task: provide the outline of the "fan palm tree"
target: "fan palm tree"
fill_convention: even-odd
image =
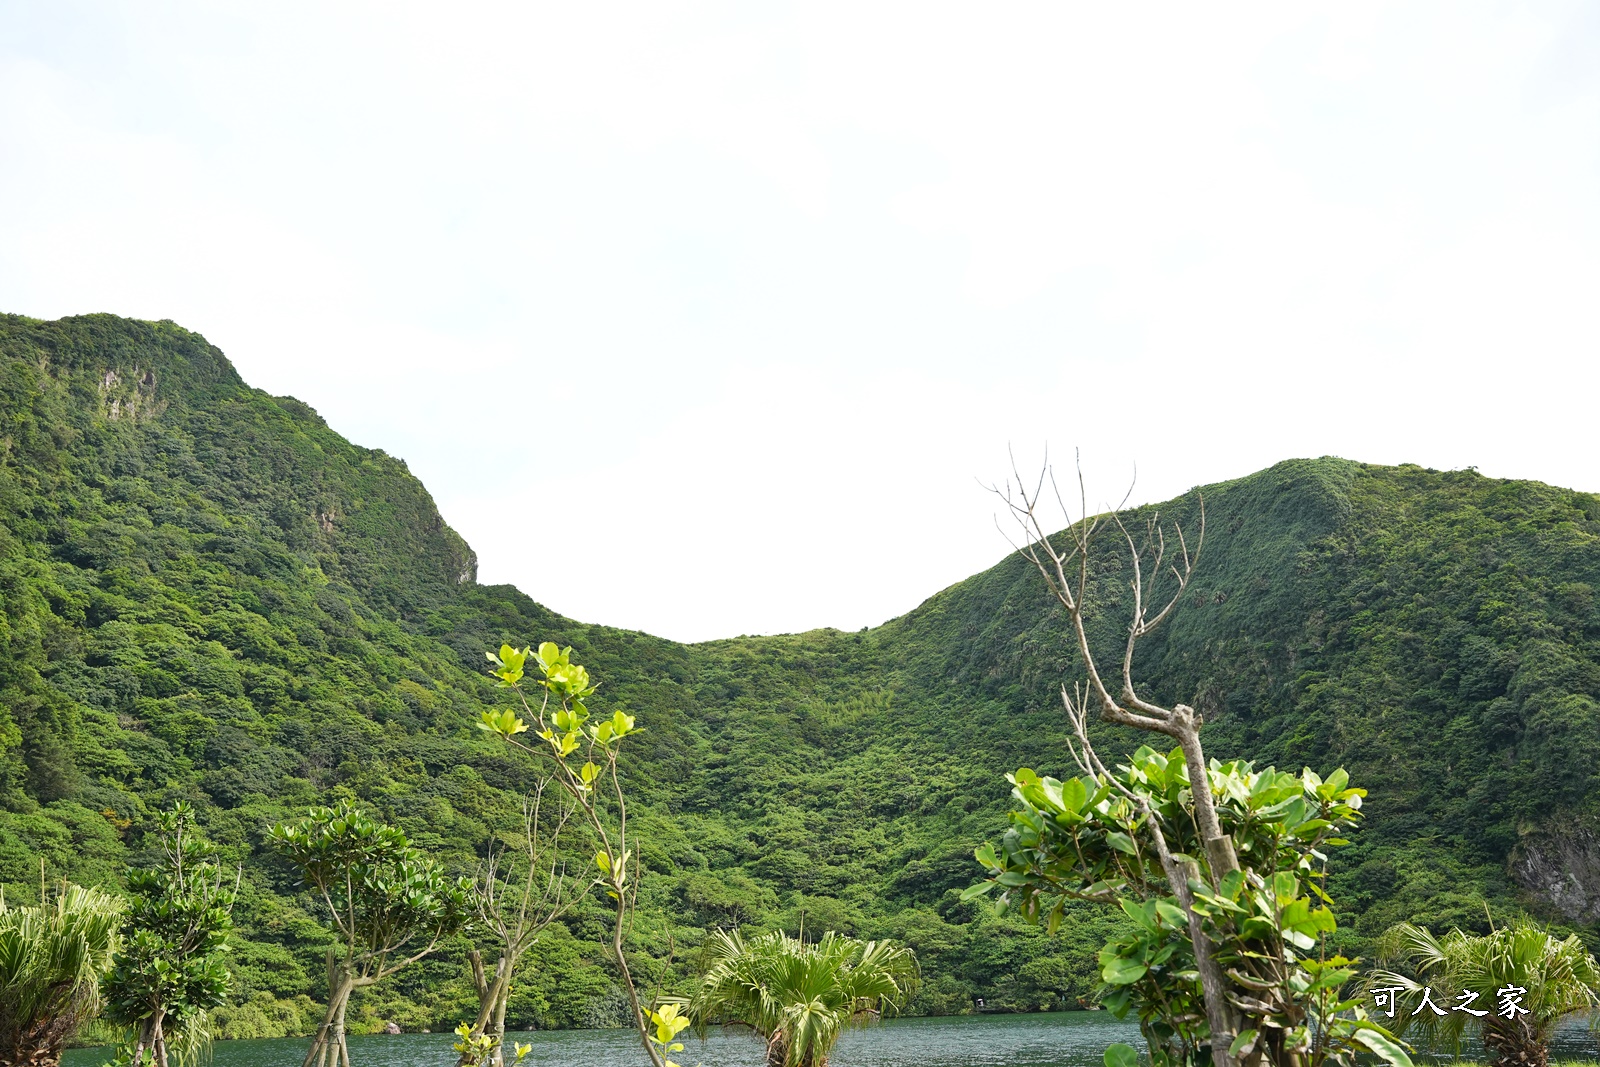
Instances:
[[[913,951],[882,941],[863,941],[830,932],[811,944],[777,931],[745,941],[739,933],[717,931],[707,941],[707,967],[690,1008],[702,1031],[709,1022],[719,1019],[747,1024],[767,1041],[766,1067],[825,1067],[834,1044],[849,1025],[871,1022],[887,1010],[897,1010],[914,989],[919,976]]]
[[[0,897],[0,1063],[25,1067],[55,1067],[68,1038],[99,1009],[100,983],[108,971],[118,945],[123,906],[119,899],[96,889],[68,885],[55,899],[36,906],[8,908]]]
[[[1575,935],[1560,941],[1535,924],[1523,921],[1479,937],[1454,929],[1440,940],[1423,928],[1405,922],[1389,929],[1379,941],[1378,960],[1391,966],[1370,975],[1367,988],[1396,987],[1417,997],[1415,1012],[1397,1014],[1395,1032],[1402,1033],[1410,1027],[1455,1046],[1469,1023],[1476,1026],[1495,1067],[1546,1067],[1548,1042],[1555,1025],[1564,1017],[1600,1008],[1600,967]],[[1424,989],[1432,990],[1439,1015],[1420,1002]]]

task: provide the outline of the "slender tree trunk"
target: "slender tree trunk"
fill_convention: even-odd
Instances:
[[[1152,813],[1147,820],[1165,874],[1187,918],[1192,945],[1201,981],[1211,1038],[1213,1061],[1219,1067],[1233,1067],[1229,1048],[1238,1028],[1237,1016],[1226,998],[1227,980],[1215,958],[1212,944],[1204,931],[1202,919],[1193,909],[1193,897],[1188,883],[1190,878],[1199,879],[1200,872],[1195,862],[1179,860],[1172,855],[1162,832]],[[1203,776],[1201,782],[1209,781]]]
[[[348,990],[345,997],[340,1003],[335,1030],[337,1055],[339,1067],[350,1067],[350,1058],[347,1044],[345,1018],[349,995]]]
[[[472,1030],[473,1036],[488,1035],[497,1039],[492,1058],[493,1067],[503,1067],[504,1022],[510,990],[513,962],[503,950],[491,977],[485,972],[481,955],[476,948],[469,952],[473,973],[473,979],[480,1005]],[[458,1063],[458,1067],[466,1067],[469,1061],[465,1053]]]
[[[665,1067],[661,1057],[649,1038],[649,1031],[641,1004],[627,965],[623,947],[626,906],[619,886],[617,906],[614,923],[612,950],[631,1003],[635,1026],[653,1067]]]
[[[496,1040],[493,1056],[493,1067],[504,1067],[505,1018],[510,991],[509,966],[504,968],[505,974],[499,983],[496,998],[493,1025],[493,1033]]]
[[[328,1008],[303,1062],[302,1067],[335,1067],[341,1055],[348,1063],[348,1053],[343,1051],[344,1039],[344,1008],[354,984],[353,978],[341,973],[332,987]]]
[[[1205,848],[1211,871],[1211,884],[1215,887],[1226,873],[1239,870],[1239,864],[1231,837],[1222,832],[1209,787],[1209,771],[1199,736],[1199,718],[1190,707],[1179,704],[1173,710],[1174,738],[1178,741],[1184,753],[1195,809],[1196,825]]]
[[[153,1049],[153,1030],[152,1023],[148,1020],[141,1026],[134,1053],[133,1062],[134,1067],[142,1067],[144,1054],[147,1048]]]
[[[473,1034],[483,1033],[488,1020],[491,1008],[489,985],[486,979],[481,951],[476,948],[470,948],[468,954],[474,988],[480,1002],[479,1012],[473,1025]]]

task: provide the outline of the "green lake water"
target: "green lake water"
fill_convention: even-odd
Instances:
[[[832,1067],[1102,1067],[1104,1048],[1120,1040],[1141,1047],[1137,1028],[1099,1011],[1018,1015],[994,1015],[890,1020],[881,1025],[845,1034],[830,1061]],[[534,1046],[526,1067],[647,1067],[636,1035],[624,1030],[574,1030],[507,1035]],[[356,1067],[453,1067],[455,1058],[449,1033],[350,1037],[351,1058]],[[674,1057],[684,1067],[762,1067],[762,1043],[744,1031],[712,1032],[704,1043],[687,1034],[685,1051]],[[307,1039],[219,1041],[214,1047],[214,1067],[298,1067],[309,1043]],[[1557,1035],[1551,1058],[1597,1057],[1595,1038],[1582,1027],[1568,1026]],[[67,1052],[63,1067],[99,1067],[108,1050],[79,1049]]]

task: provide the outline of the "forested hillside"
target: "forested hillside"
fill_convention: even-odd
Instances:
[[[650,872],[634,943],[647,976],[667,984],[686,971],[706,930],[736,924],[895,935],[917,948],[928,980],[914,1010],[967,1011],[976,996],[1007,1007],[1072,1006],[1094,995],[1094,954],[1112,919],[1087,905],[1052,939],[955,899],[979,875],[970,850],[1003,829],[1008,770],[1068,771],[1056,691],[1076,661],[1039,579],[1015,558],[939,594],[884,627],[686,645],[559,617],[511,587],[477,585],[474,558],[400,460],[344,441],[303,403],[249,389],[218,350],[176,325],[90,316],[51,322],[0,316],[0,882],[9,901],[37,898],[41,856],[48,876],[114,887],[141,851],[150,812],[185,797],[243,873],[234,1006],[218,1014],[225,1034],[294,1030],[321,989],[322,932],[311,904],[261,845],[266,826],[316,802],[353,795],[463,872],[520,823],[519,798],[535,774],[471,724],[493,698],[482,652],[505,641],[566,643],[602,684],[602,709],[624,704],[646,730],[625,763]],[[1486,913],[1529,907],[1594,936],[1600,924],[1600,497],[1540,484],[1327,459],[1293,461],[1205,491],[1208,545],[1194,585],[1171,625],[1141,651],[1149,691],[1203,711],[1210,754],[1328,770],[1341,763],[1371,794],[1361,836],[1332,859],[1347,948],[1399,918],[1480,929]],[[514,1025],[583,1025],[617,1020],[621,1003],[599,954],[597,915],[580,913],[542,943],[511,1004]],[[471,1014],[463,941],[354,1004],[363,1026],[447,1027]],[[1094,563],[1101,636],[1115,640],[1121,560],[1111,551]],[[1125,751],[1146,739],[1106,736],[1101,752]],[[1193,527],[1193,497],[1168,506]]]

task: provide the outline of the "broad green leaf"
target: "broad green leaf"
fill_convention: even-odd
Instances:
[[[1123,833],[1114,831],[1106,834],[1106,842],[1113,848],[1128,855],[1135,855],[1137,851],[1135,844],[1129,836]]]
[[[1102,969],[1102,978],[1109,985],[1129,985],[1137,981],[1147,973],[1147,966],[1132,959],[1117,957],[1108,962]]]
[[[1144,929],[1153,933],[1157,931],[1157,926],[1154,920],[1153,909],[1146,905],[1142,906],[1122,897],[1118,902],[1121,909],[1127,916]]]
[[[1357,1030],[1351,1035],[1352,1039],[1363,1045],[1394,1067],[1413,1067],[1411,1059],[1399,1044],[1384,1034],[1373,1029],[1362,1028]]]
[[[1137,1067],[1138,1061],[1138,1053],[1129,1045],[1122,1043],[1110,1045],[1106,1050],[1103,1059],[1105,1067]]]
[[[1243,1031],[1238,1034],[1230,1046],[1229,1052],[1231,1056],[1237,1057],[1248,1054],[1253,1048],[1259,1036],[1259,1030],[1251,1028]]]

